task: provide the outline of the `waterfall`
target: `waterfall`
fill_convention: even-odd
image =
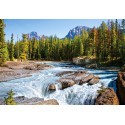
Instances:
[[[86,83],[82,85],[79,85],[75,84],[74,86],[67,88],[63,90],[60,90],[62,85],[57,82],[60,78],[62,76],[56,76],[56,74],[65,71],[72,71],[85,70],[85,69],[79,66],[72,65],[69,63],[49,62],[45,62],[46,64],[54,66],[53,68],[44,70],[41,70],[40,73],[36,73],[34,74],[30,77],[25,78],[21,78],[5,82],[1,82],[0,85],[0,98],[4,98],[7,94],[7,93],[11,88],[15,93],[15,97],[20,96],[24,96],[28,98],[36,97],[40,98],[51,99],[55,99],[60,103],[58,104],[73,105],[90,105],[94,104],[95,99],[97,96],[98,95],[97,90],[99,90],[101,86],[108,87],[113,87],[115,91],[116,89],[115,81],[117,74],[117,72],[102,70],[89,70],[88,72],[98,76],[101,78],[100,82],[96,84],[91,86]],[[54,85],[55,83],[56,91],[50,93],[49,91],[48,93],[48,86],[53,83]]]

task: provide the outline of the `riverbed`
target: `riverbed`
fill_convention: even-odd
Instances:
[[[15,97],[23,96],[29,98],[37,97],[38,98],[42,98],[45,100],[52,99],[56,99],[59,103],[61,105],[93,105],[96,98],[98,94],[97,90],[101,90],[100,89],[102,86],[106,88],[108,87],[112,87],[116,92],[116,83],[117,73],[116,71],[104,70],[86,69],[80,66],[77,66],[71,63],[65,62],[55,62],[47,61],[45,62],[37,62],[53,66],[53,68],[42,70],[41,70],[37,73],[32,74],[32,76],[8,81],[6,82],[1,82],[0,85],[0,98],[3,98],[7,96],[7,92],[11,90],[11,89],[14,91],[15,95]],[[48,86],[53,83],[57,83],[55,82],[62,76],[58,76],[55,74],[65,71],[82,71],[84,70],[88,71],[88,72],[100,77],[101,78],[99,82],[96,84],[91,86],[86,83],[82,85],[77,85],[77,84],[71,87],[67,88],[63,90],[59,90],[57,85],[55,92],[48,92]]]

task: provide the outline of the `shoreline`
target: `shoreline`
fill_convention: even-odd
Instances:
[[[6,82],[8,81],[17,79],[22,78],[29,77],[33,75],[35,73],[39,73],[40,70],[49,69],[47,68],[52,68],[52,66],[45,64],[37,64],[36,61],[29,62],[31,61],[23,62],[17,62],[19,61],[15,62],[13,61],[9,61],[6,63],[6,67],[0,67],[0,82]]]
[[[22,78],[29,77],[33,75],[35,73],[39,73],[40,70],[49,69],[47,68],[51,68],[53,67],[45,63],[44,65],[44,62],[65,62],[63,63],[67,62],[71,63],[77,66],[79,65],[75,64],[71,61],[51,61],[47,60],[49,61],[45,60],[29,60],[25,62],[16,61],[18,62],[12,61],[7,61],[6,63],[6,67],[0,67],[0,82],[6,82],[8,81],[17,79]],[[91,68],[87,68],[84,66],[80,65],[78,66],[82,66],[82,67],[87,69],[87,70],[91,69],[96,70],[103,70],[116,71],[116,72],[120,71],[120,67],[103,67]],[[36,63],[39,62],[43,62],[43,64],[41,63]]]

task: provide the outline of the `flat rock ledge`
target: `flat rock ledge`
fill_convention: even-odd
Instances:
[[[58,100],[52,99],[48,100],[45,100],[35,104],[36,105],[58,105],[60,104],[56,101]]]
[[[0,67],[0,82],[4,82],[20,78],[28,77],[32,76],[33,73],[36,73],[40,71],[41,70],[52,68],[52,66],[48,65],[35,62],[31,61],[33,62],[28,61],[26,62],[20,62],[8,61],[5,66],[6,67]]]
[[[31,98],[27,98],[23,96],[18,96],[20,97],[15,97],[14,99],[16,103],[16,105],[58,105],[60,104],[56,101],[58,100],[52,99],[44,100],[43,98],[39,98],[35,97]],[[4,100],[5,99],[0,99],[0,105],[5,105]]]

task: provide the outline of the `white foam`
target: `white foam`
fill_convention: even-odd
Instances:
[[[67,67],[68,63],[51,62],[47,62],[47,64],[50,64],[56,66],[56,67],[50,69],[44,70],[43,70],[39,73],[35,74],[30,77],[17,79],[5,82],[1,82],[0,85],[0,97],[4,97],[6,96],[8,91],[11,89],[15,92],[15,96],[24,96],[29,98],[36,97],[48,99],[55,99],[61,104],[66,104],[64,105],[71,104],[75,105],[86,104],[94,104],[94,101],[97,96],[98,95],[97,90],[99,90],[102,85],[105,87],[113,87],[116,92],[116,88],[115,81],[112,80],[116,78],[116,72],[111,72],[103,70],[90,70],[89,72],[101,77],[101,78],[100,82],[96,84],[91,86],[86,83],[81,86],[79,85],[75,85],[71,87],[67,88],[63,90],[60,90],[60,84],[57,83],[56,82],[60,77],[55,75],[57,74],[57,73],[65,71],[73,71],[80,70],[80,69],[84,70],[84,68],[77,66]],[[56,91],[50,94],[46,93],[48,92],[48,86],[53,83],[56,83],[56,90]]]

